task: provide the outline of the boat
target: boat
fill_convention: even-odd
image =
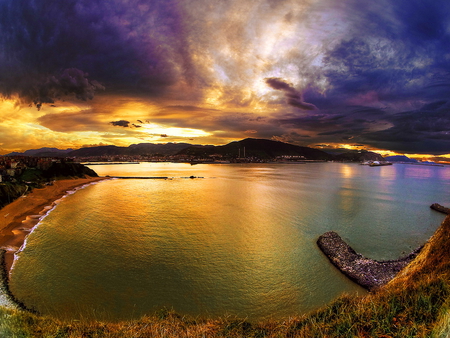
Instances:
[[[377,166],[383,166],[390,165],[394,164],[392,162],[384,161],[374,161],[368,165],[372,167]]]

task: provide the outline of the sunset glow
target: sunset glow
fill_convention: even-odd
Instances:
[[[40,2],[17,2],[9,0],[1,2],[0,76],[0,154],[50,146],[62,149],[101,144],[125,146],[141,142],[189,142],[197,144],[223,144],[248,137],[269,139],[307,146],[377,151],[383,154],[410,154],[419,157],[450,154],[450,104],[448,100],[450,80],[447,58],[450,53],[447,6],[445,1],[428,2],[425,7],[419,2],[383,0],[378,3],[345,1],[273,0],[212,2],[199,0],[191,2],[158,0],[130,2],[126,0],[57,2],[49,7]]]

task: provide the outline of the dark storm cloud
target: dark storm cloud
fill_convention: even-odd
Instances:
[[[337,130],[325,132],[320,133],[317,135],[332,135],[348,133],[348,130],[344,129],[343,130],[341,129],[342,130]]]
[[[292,106],[304,110],[317,110],[316,106],[312,104],[304,102],[303,99],[302,94],[291,85],[282,79],[278,78],[266,78],[265,81],[267,85],[274,89],[283,91],[285,96],[287,99],[287,103]]]
[[[140,90],[150,94],[159,92],[166,87],[174,83],[181,77],[189,73],[189,58],[186,48],[185,38],[177,2],[172,0],[137,1],[114,0],[110,1],[88,0],[53,1],[47,0],[7,0],[0,2],[0,93],[7,97],[20,93],[23,100],[34,101],[37,94],[27,88],[30,81],[38,85],[45,84],[64,69],[75,68],[89,74],[91,79],[98,81],[110,89]]]
[[[321,108],[322,116],[304,117],[295,117],[290,120],[294,125],[316,131],[323,136],[332,136],[333,132],[331,125],[333,120],[337,123],[334,128],[336,137],[353,136],[360,142],[369,142],[372,146],[404,152],[450,153],[448,109],[447,104],[441,104],[450,98],[450,30],[448,24],[450,20],[450,3],[446,1],[428,1],[412,0],[365,2],[348,0],[342,3],[338,8],[342,10],[343,22],[347,23],[346,34],[332,43],[325,51],[319,71],[328,84],[326,92],[322,93],[312,87],[303,92]],[[420,108],[426,101],[432,105]]]
[[[392,127],[384,130],[365,134],[363,138],[367,142],[376,147],[385,147],[400,152],[430,153],[431,148],[435,154],[446,154],[450,152],[450,101],[438,101],[426,105],[420,109],[415,111],[399,113],[392,116],[390,120]]]
[[[65,70],[60,74],[41,79],[40,81],[35,79],[28,79],[24,82],[14,82],[9,84],[8,86],[7,92],[13,92],[19,95],[23,100],[32,102],[39,110],[43,103],[54,103],[56,99],[60,99],[72,95],[81,100],[93,99],[95,92],[100,90],[104,90],[104,87],[96,81],[92,81],[88,79],[87,74],[75,68]],[[8,96],[5,92],[4,96]]]
[[[109,123],[113,125],[114,126],[116,126],[128,128],[130,124],[130,122],[125,120],[120,120],[118,121],[113,121]]]
[[[369,130],[373,125],[387,116],[382,109],[363,107],[349,107],[347,112],[332,113],[328,112],[311,115],[299,116],[288,115],[280,117],[276,122],[283,125],[288,125],[310,131],[314,131],[321,135],[330,135],[341,134],[344,132],[358,134],[365,130]]]
[[[439,86],[442,94],[450,95],[450,64],[447,59],[450,51],[450,32],[447,28],[450,17],[450,4],[446,1],[424,1],[416,0],[410,1],[402,0],[398,1],[382,0],[376,3],[347,1],[350,5],[346,13],[350,23],[349,34],[328,50],[323,60],[326,78],[331,83],[333,90],[327,93],[332,100],[346,99],[356,94],[374,91],[378,94],[380,101],[390,101],[436,95],[435,86]]]

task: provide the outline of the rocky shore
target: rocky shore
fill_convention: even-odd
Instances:
[[[330,231],[321,235],[317,241],[319,247],[328,258],[332,264],[336,266],[339,270],[356,283],[369,290],[372,291],[386,284],[391,280],[418,255],[422,247],[418,248],[408,255],[397,260],[379,261],[367,258],[358,253],[345,242],[336,232]]]

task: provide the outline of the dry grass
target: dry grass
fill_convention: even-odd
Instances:
[[[7,337],[122,337],[281,337],[376,337],[380,338],[395,337],[450,337],[450,217],[449,215],[442,225],[414,262],[404,269],[398,277],[377,291],[362,297],[342,296],[326,307],[308,315],[290,318],[283,321],[275,321],[259,323],[251,323],[233,318],[207,319],[196,319],[180,316],[170,311],[166,311],[134,321],[115,323],[89,322],[63,322],[50,318],[39,317],[25,312],[4,309],[0,309],[0,337]]]

